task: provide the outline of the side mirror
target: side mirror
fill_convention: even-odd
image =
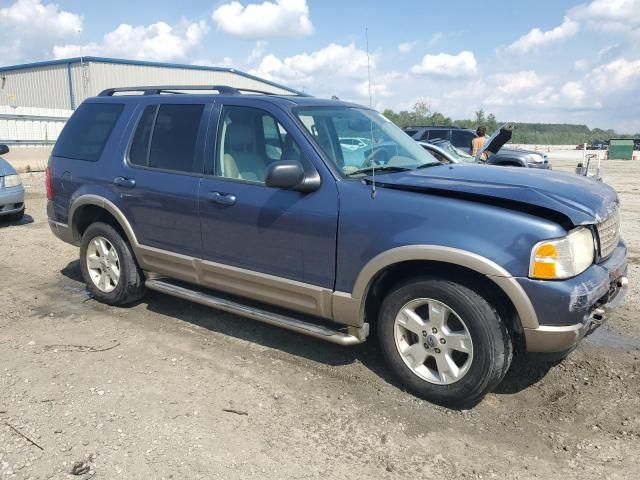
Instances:
[[[271,163],[267,168],[265,180],[266,186],[276,188],[299,191],[304,193],[308,193],[317,189],[320,184],[320,176],[316,173],[309,178],[306,178],[304,168],[299,161],[291,160],[284,160]]]
[[[0,144],[0,155],[3,155],[9,153],[10,150],[8,146],[4,144]]]

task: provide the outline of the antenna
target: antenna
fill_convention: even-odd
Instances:
[[[371,109],[372,107],[372,103],[371,80],[370,57],[369,50],[368,27],[366,27],[365,30],[366,47],[367,61],[368,86],[369,106]]]
[[[372,181],[371,198],[375,199],[376,194],[375,177],[375,146],[373,134],[373,122],[371,119],[370,122],[371,157],[372,174]],[[372,108],[371,78],[370,59],[369,48],[368,27],[365,27],[366,52],[367,58],[368,89],[369,101],[369,107]]]

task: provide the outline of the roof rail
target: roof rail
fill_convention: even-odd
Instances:
[[[244,92],[251,93],[269,95],[279,95],[274,93],[260,90],[244,88],[238,88],[225,85],[169,85],[165,86],[144,86],[128,87],[108,88],[99,93],[99,97],[112,96],[117,93],[126,92],[141,92],[145,95],[158,95],[163,93],[174,94],[182,94],[186,91],[216,91],[220,94],[229,94],[238,95]],[[282,94],[285,95],[298,95],[296,94]]]

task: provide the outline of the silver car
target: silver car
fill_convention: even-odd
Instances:
[[[8,220],[11,221],[18,221],[23,217],[25,208],[24,199],[24,189],[20,175],[16,171],[7,161],[0,157],[0,221]],[[8,153],[10,149],[5,145],[0,145],[0,155]]]

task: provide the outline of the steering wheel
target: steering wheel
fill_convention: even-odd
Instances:
[[[361,168],[365,168],[375,166],[385,165],[389,160],[389,155],[385,150],[381,149],[376,149],[375,146],[367,156],[361,166]]]

